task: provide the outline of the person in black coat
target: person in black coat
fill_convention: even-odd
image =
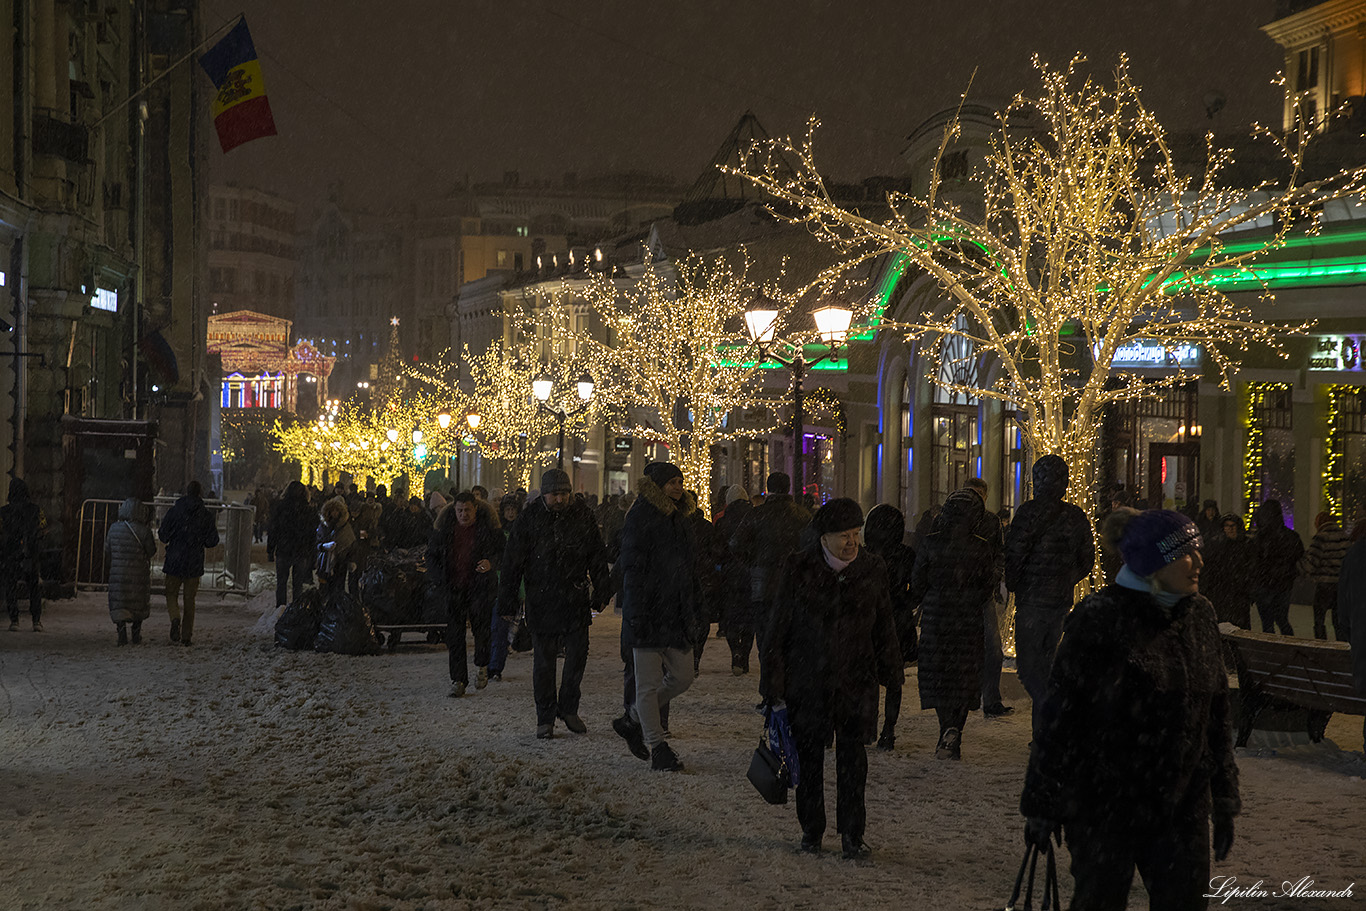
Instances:
[[[1251,629],[1251,587],[1255,569],[1255,557],[1251,538],[1247,537],[1241,517],[1231,513],[1225,515],[1215,537],[1206,539],[1202,534],[1206,549],[1202,555],[1205,563],[1201,581],[1201,591],[1211,603],[1218,622],[1229,622],[1243,629]]]
[[[1051,453],[1038,458],[1033,467],[1034,497],[1019,507],[1005,540],[1005,582],[1008,590],[1015,593],[1015,639],[1018,679],[1031,697],[1034,722],[1047,685],[1048,675],[1066,616],[1074,602],[1074,587],[1091,572],[1095,561],[1095,543],[1088,518],[1080,508],[1063,500],[1069,481],[1069,469],[1064,459]]]
[[[1289,618],[1289,611],[1292,589],[1298,574],[1298,563],[1305,549],[1299,535],[1285,526],[1283,509],[1279,501],[1273,499],[1263,502],[1254,512],[1255,534],[1252,540],[1255,559],[1252,597],[1260,616],[1263,632],[1272,633],[1278,627],[1282,635],[1293,637],[1294,633]]]
[[[703,635],[700,613],[700,588],[697,573],[697,541],[692,517],[697,511],[695,501],[684,491],[681,471],[669,462],[653,462],[645,467],[635,503],[627,515],[623,528],[620,561],[623,567],[622,644],[632,652],[627,672],[634,679],[635,700],[626,723],[613,725],[637,757],[642,746],[649,751],[652,770],[677,771],[684,767],[665,738],[661,715],[678,695],[687,690],[694,678],[693,647],[698,637]]]
[[[469,683],[466,643],[466,625],[473,630],[476,689],[484,689],[489,679],[493,609],[497,594],[497,569],[504,551],[505,537],[490,521],[488,513],[480,508],[472,492],[464,491],[456,495],[452,505],[440,514],[430,535],[426,555],[427,578],[430,589],[446,600],[447,626],[445,637],[449,661],[450,697],[463,697]]]
[[[905,520],[900,510],[888,504],[880,504],[868,512],[864,528],[864,542],[867,550],[881,558],[886,566],[892,610],[903,666],[917,660],[918,642],[917,626],[918,614],[910,593],[911,576],[916,557],[915,552],[904,544]],[[884,722],[877,744],[879,749],[891,751],[895,743],[895,726],[899,718],[903,690],[899,686],[888,686],[885,698]]]
[[[822,506],[812,521],[819,540],[812,546],[788,556],[779,574],[764,659],[775,705],[786,705],[797,750],[800,775],[796,796],[802,851],[819,852],[826,823],[823,770],[827,744],[834,739],[837,789],[836,819],[845,858],[857,859],[870,853],[863,840],[866,820],[865,793],[867,766],[866,745],[877,731],[879,684],[899,689],[904,675],[895,628],[886,566],[881,558],[858,545],[863,515],[852,499],[838,498]]]
[[[729,540],[730,551],[750,570],[750,597],[748,603],[728,625],[733,671],[748,673],[750,651],[756,634],[760,637],[760,694],[768,696],[762,657],[768,650],[762,638],[768,627],[767,620],[780,571],[788,554],[798,549],[802,531],[810,522],[811,514],[796,502],[789,493],[791,481],[787,473],[773,472],[766,481],[767,495],[762,504],[748,514]]]
[[[488,673],[491,680],[501,681],[506,664],[510,647],[511,625],[517,613],[505,617],[500,610],[495,609],[491,611],[490,654]],[[511,495],[505,495],[499,502],[499,521],[504,547],[512,525],[521,513],[521,505],[517,498]]]
[[[41,620],[42,607],[41,588],[39,584],[39,564],[41,540],[46,521],[41,508],[31,500],[26,483],[22,479],[13,478],[8,487],[8,502],[0,511],[0,577],[10,618],[10,631],[18,631],[18,583],[26,583],[33,632],[43,632]]]
[[[1214,610],[1199,592],[1201,539],[1194,521],[1175,511],[1150,510],[1131,518],[1119,541],[1124,563],[1116,582],[1085,598],[1070,615],[1054,662],[1019,806],[1026,819],[1025,838],[1043,849],[1061,826],[1070,854],[1075,886],[1072,908],[1125,909],[1135,867],[1142,876],[1153,909],[1205,909],[1210,885],[1210,823],[1213,816],[1215,859],[1223,860],[1233,843],[1233,819],[1241,807],[1231,725],[1229,693]]]
[[[267,536],[267,557],[275,561],[277,580],[276,606],[294,602],[299,599],[306,584],[311,583],[317,521],[317,514],[309,502],[306,489],[298,480],[290,482],[281,498],[271,511]],[[292,600],[286,600],[292,575]]]
[[[981,682],[981,697],[984,716],[988,718],[1001,717],[1013,713],[1013,707],[1003,704],[1000,682],[1004,661],[1003,645],[1000,628],[1000,617],[997,606],[1001,602],[1000,583],[1003,573],[1004,542],[1002,521],[996,513],[985,511],[974,534],[989,542],[993,552],[993,581],[990,595],[982,606],[984,637],[983,647],[984,653]],[[974,477],[966,481],[965,488],[979,495],[985,506],[990,488],[982,478]]]
[[[918,674],[921,708],[937,710],[941,735],[936,750],[937,759],[961,759],[961,737],[967,715],[980,705],[984,628],[983,604],[995,586],[994,544],[978,534],[985,507],[980,495],[962,488],[949,496],[917,553],[912,575],[911,598],[922,607]]]
[[[749,611],[750,581],[748,568],[735,555],[729,546],[729,542],[745,517],[753,509],[747,491],[739,485],[733,485],[725,490],[724,506],[713,523],[717,552],[717,634],[729,640],[729,627],[733,617],[747,615]],[[732,665],[732,674],[742,675],[745,669]]]
[[[185,494],[177,499],[160,524],[158,538],[167,545],[164,565],[166,602],[170,620],[170,640],[188,646],[192,644],[196,594],[204,571],[205,548],[217,546],[219,539],[215,518],[202,501],[202,487],[199,481],[193,479],[187,486]],[[183,620],[179,597],[182,589],[184,593]]]
[[[541,478],[542,497],[529,503],[512,527],[505,550],[500,583],[499,609],[503,616],[514,616],[519,599],[519,588],[525,579],[527,623],[533,637],[533,686],[537,716],[537,738],[551,738],[557,716],[576,734],[587,730],[578,714],[582,680],[588,653],[588,630],[593,612],[605,606],[612,596],[605,549],[595,519],[585,505],[574,502],[569,476],[560,469],[546,469]],[[557,656],[562,647],[566,655],[560,686],[556,688]]]

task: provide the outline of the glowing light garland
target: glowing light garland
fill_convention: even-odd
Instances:
[[[1179,368],[1155,380],[1116,368],[1115,354],[1142,338],[1165,346],[1198,345],[1212,361],[1225,389],[1249,346],[1267,347],[1285,357],[1278,339],[1310,326],[1265,323],[1220,290],[1227,275],[1256,282],[1255,261],[1286,243],[1292,224],[1317,233],[1316,205],[1362,192],[1366,168],[1350,169],[1320,180],[1304,181],[1302,169],[1307,133],[1281,135],[1254,124],[1254,135],[1276,148],[1287,174],[1252,187],[1233,187],[1224,180],[1234,157],[1207,135],[1204,173],[1191,176],[1178,169],[1162,126],[1143,104],[1122,57],[1110,87],[1078,75],[1081,57],[1059,72],[1036,60],[1043,91],[1036,97],[1018,96],[1001,114],[975,178],[978,212],[963,208],[964,188],[945,199],[940,166],[962,133],[960,114],[947,126],[924,194],[889,193],[890,215],[880,222],[835,203],[814,163],[814,119],[801,143],[786,138],[755,145],[745,169],[724,169],[747,178],[778,200],[775,216],[805,226],[844,255],[811,286],[834,287],[852,270],[891,253],[937,282],[949,306],[881,327],[906,334],[928,361],[927,376],[937,376],[943,336],[959,336],[1000,364],[1000,379],[990,387],[944,384],[948,390],[999,401],[1019,413],[1028,448],[1036,455],[1059,453],[1072,467],[1069,497],[1092,513],[1101,411],[1115,402],[1152,397],[1195,378],[1194,370]],[[1225,244],[1221,234],[1263,218],[1277,226],[1259,243]],[[888,305],[874,294],[868,309]]]
[[[1346,436],[1341,417],[1343,401],[1346,397],[1360,394],[1360,388],[1352,385],[1332,384],[1327,387],[1328,399],[1328,435],[1325,462],[1321,475],[1323,498],[1327,511],[1341,523],[1344,528],[1349,528],[1353,517],[1345,515],[1345,486]]]
[[[647,253],[642,274],[635,280],[596,275],[582,287],[565,289],[560,297],[580,296],[606,327],[606,343],[584,333],[573,336],[598,385],[598,392],[619,418],[619,431],[646,441],[663,443],[684,475],[685,488],[699,492],[699,507],[706,510],[710,502],[713,447],[724,441],[768,433],[772,427],[738,427],[740,411],[777,405],[779,401],[759,394],[760,368],[750,357],[733,360],[746,308],[752,306],[759,289],[747,279],[748,260],[734,266],[722,258],[689,257],[672,264],[653,261]],[[559,332],[568,332],[568,320],[558,319]]]
[[[1248,384],[1247,397],[1244,407],[1243,422],[1246,429],[1246,435],[1244,443],[1243,482],[1245,524],[1251,529],[1251,517],[1262,498],[1262,473],[1265,455],[1265,424],[1258,416],[1269,393],[1289,390],[1292,386],[1287,383],[1254,382]]]
[[[546,372],[554,382],[551,406],[571,412],[582,403],[575,393],[576,380],[584,369],[584,361],[556,339],[547,327],[536,329],[534,314],[529,314],[513,331],[514,342],[495,341],[489,348],[475,356],[466,346],[460,359],[468,371],[467,389],[446,379],[453,360],[447,351],[434,364],[411,367],[407,373],[430,391],[428,401],[434,415],[444,407],[453,419],[445,436],[451,442],[441,445],[442,436],[437,436],[439,448],[453,448],[466,435],[474,438],[485,456],[504,461],[504,485],[509,489],[519,486],[529,490],[536,484],[535,468],[555,464],[555,452],[543,449],[542,440],[558,431],[557,417],[540,407],[532,392],[532,380]],[[596,403],[566,421],[566,446],[574,439],[586,440],[588,429],[601,419],[601,408]],[[464,425],[464,415],[471,412],[480,414],[480,426],[473,432]]]

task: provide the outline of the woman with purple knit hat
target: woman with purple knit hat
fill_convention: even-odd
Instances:
[[[1069,850],[1075,885],[1073,908],[1124,909],[1136,867],[1156,909],[1207,908],[1210,877],[1211,818],[1215,860],[1224,860],[1233,843],[1233,818],[1241,808],[1231,726],[1229,695],[1214,607],[1199,591],[1203,542],[1194,521],[1179,512],[1150,509],[1131,517],[1120,531],[1119,548],[1124,562],[1113,583],[1085,598],[1068,617],[1040,712],[1021,801],[1028,841],[1042,848],[1061,830]]]

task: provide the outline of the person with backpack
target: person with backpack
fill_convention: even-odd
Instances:
[[[129,627],[131,623],[131,643],[140,645],[142,624],[150,614],[150,566],[157,547],[156,537],[148,523],[150,509],[136,498],[131,497],[124,500],[119,509],[116,522],[109,529],[105,537],[104,552],[109,574],[108,583],[108,601],[111,618],[117,628],[117,646],[129,644]]]
[[[185,494],[176,500],[161,522],[158,533],[159,539],[167,545],[164,566],[166,603],[171,622],[169,639],[189,647],[192,643],[196,596],[204,569],[205,548],[217,546],[219,538],[215,519],[202,500],[202,486],[197,479],[187,483]],[[183,590],[183,625],[180,599]]]
[[[0,508],[0,558],[3,562],[0,572],[11,622],[10,631],[18,631],[18,583],[24,582],[27,588],[33,632],[42,632],[42,602],[39,575],[39,561],[42,534],[46,524],[46,519],[40,507],[30,499],[27,484],[21,479],[15,478],[10,481],[7,506]]]

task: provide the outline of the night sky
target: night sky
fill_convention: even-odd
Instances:
[[[992,104],[1039,85],[1029,66],[1033,53],[1061,67],[1078,51],[1102,77],[1125,51],[1147,100],[1171,130],[1236,129],[1257,120],[1278,124],[1281,92],[1270,82],[1284,63],[1279,48],[1258,29],[1273,18],[1273,0],[977,0],[680,0],[673,2],[507,0],[202,0],[206,28],[213,28],[244,11],[255,41],[280,136],[248,143],[225,156],[213,147],[213,177],[274,190],[298,201],[305,217],[335,179],[344,183],[344,201],[378,211],[405,207],[415,199],[445,194],[468,175],[475,182],[499,180],[506,170],[519,170],[523,181],[629,170],[663,174],[691,184],[746,108],[774,135],[800,133],[813,112],[824,122],[817,141],[818,162],[829,177],[844,180],[897,172],[905,137],[925,118],[953,105],[976,69],[970,99]],[[1211,122],[1204,98],[1213,91],[1227,97],[1226,107]]]

